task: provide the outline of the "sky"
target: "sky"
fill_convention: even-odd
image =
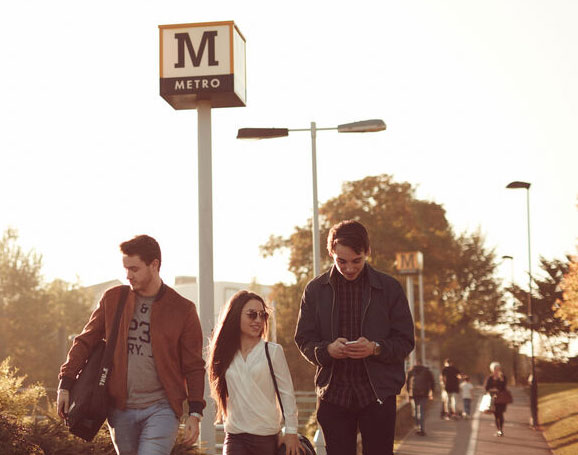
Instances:
[[[163,251],[162,275],[169,284],[179,275],[198,274],[197,155],[197,111],[176,111],[159,96],[159,25],[233,20],[246,40],[247,107],[212,109],[214,280],[270,283],[291,281],[285,254],[263,259],[258,249],[272,235],[288,236],[312,216],[311,142],[307,131],[268,141],[237,141],[239,127],[308,128],[313,120],[321,128],[375,117],[387,123],[385,132],[350,135],[319,131],[317,145],[318,187],[320,204],[340,194],[342,183],[386,173],[416,186],[416,197],[440,203],[456,233],[480,230],[497,256],[514,256],[498,267],[500,278],[527,284],[528,258],[525,190],[505,190],[511,180],[530,181],[531,257],[533,272],[538,272],[538,257],[557,258],[576,253],[578,233],[578,52],[578,3],[572,0],[406,1],[360,0],[345,8],[334,2],[296,0],[287,5],[261,1],[226,1],[212,2],[124,0],[93,3],[31,0],[2,3],[0,95],[0,170],[0,229],[17,228],[20,245],[42,254],[45,280],[58,278],[87,285],[125,277],[117,244],[143,232],[156,237]]]

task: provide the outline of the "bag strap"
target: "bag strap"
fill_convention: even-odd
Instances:
[[[112,364],[113,356],[118,335],[120,320],[125,306],[129,291],[129,285],[122,286],[122,287],[116,312],[109,338],[106,341],[106,345],[101,366],[101,371],[104,367],[108,369],[107,374]],[[106,381],[106,376],[103,381],[101,380],[100,382]]]
[[[272,364],[268,348],[268,343],[269,342],[265,341],[265,351],[269,367],[270,372],[273,382],[276,393],[277,398],[280,405],[281,411],[282,411],[283,419],[285,419],[285,417],[283,405],[281,399],[280,394],[277,383]]]

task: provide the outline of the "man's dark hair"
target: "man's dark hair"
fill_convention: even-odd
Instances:
[[[159,269],[160,271],[161,259],[161,251],[158,242],[153,238],[147,235],[139,235],[131,239],[120,244],[120,249],[123,254],[130,256],[138,255],[143,262],[147,265],[150,265],[154,259],[158,259],[159,263]]]
[[[369,238],[367,231],[363,225],[357,221],[351,220],[345,220],[333,226],[329,233],[327,241],[327,250],[331,256],[335,250],[335,246],[338,244],[352,248],[357,254],[368,253],[370,249]]]

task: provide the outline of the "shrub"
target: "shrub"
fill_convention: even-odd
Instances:
[[[45,389],[40,385],[36,384],[26,388],[21,388],[26,376],[17,376],[18,370],[12,366],[9,357],[0,363],[0,455],[75,455],[79,454],[88,455],[115,455],[114,447],[111,441],[108,426],[104,425],[92,442],[87,442],[72,435],[58,415],[55,404],[49,404],[47,409],[42,410],[42,416],[37,416],[39,410],[39,400],[46,395]],[[205,452],[201,449],[191,447],[183,443],[181,432],[176,443],[171,455],[200,455]]]
[[[28,439],[28,428],[21,424],[16,417],[8,415],[4,412],[0,412],[0,453],[8,455],[45,455],[41,448]]]
[[[23,389],[22,385],[27,376],[17,376],[18,370],[11,366],[11,362],[10,358],[6,358],[0,364],[0,409],[4,413],[9,414],[17,418],[22,418],[27,415],[33,414],[41,397],[46,395],[45,389],[40,385],[36,384]]]

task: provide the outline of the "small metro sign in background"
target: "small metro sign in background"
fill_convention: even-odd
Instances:
[[[406,274],[415,274],[420,272],[423,268],[423,254],[418,251],[416,252],[400,252],[396,253],[396,267],[399,273]]]

